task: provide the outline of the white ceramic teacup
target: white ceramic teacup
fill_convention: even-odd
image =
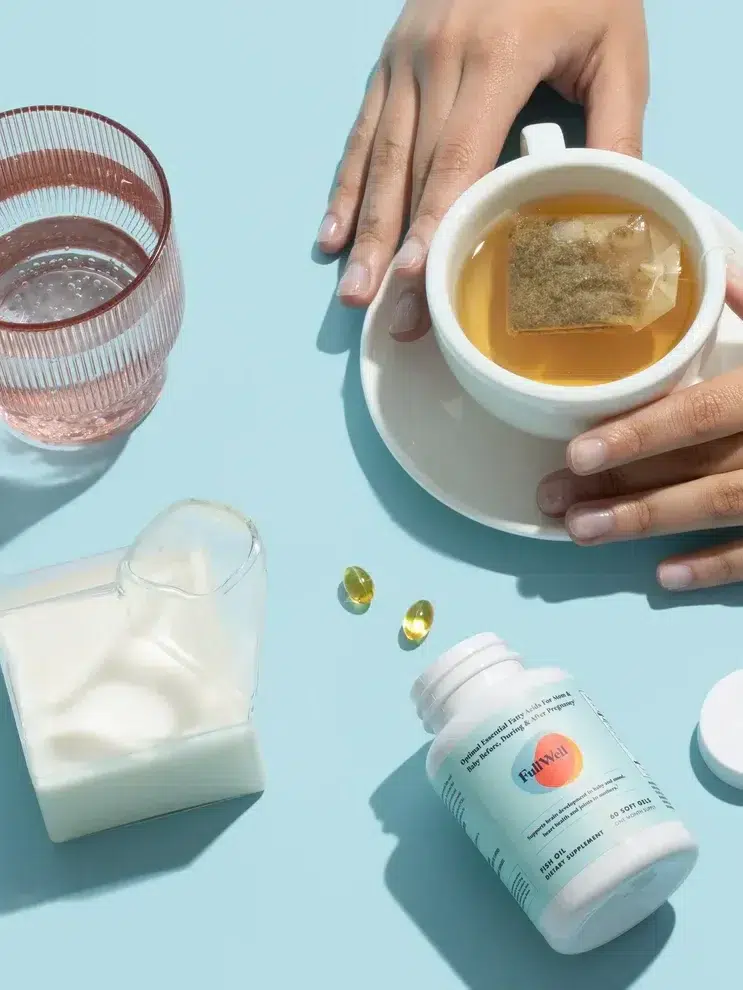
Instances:
[[[485,409],[514,427],[539,436],[568,440],[604,419],[639,406],[697,379],[702,360],[714,345],[726,292],[726,253],[708,210],[676,181],[655,167],[617,153],[584,149],[566,149],[561,129],[553,123],[528,126],[522,133],[522,157],[487,174],[462,196],[445,216],[433,240],[427,265],[426,291],[433,326],[443,357],[462,387]],[[484,356],[468,339],[459,324],[454,305],[456,284],[463,264],[491,224],[504,213],[536,198],[573,193],[601,193],[619,196],[652,209],[680,233],[696,264],[701,290],[698,311],[694,322],[676,347],[650,367],[614,382],[590,386],[564,386],[538,382],[512,373]]]

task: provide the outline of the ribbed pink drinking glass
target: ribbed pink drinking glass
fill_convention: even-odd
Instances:
[[[36,106],[0,113],[0,413],[14,432],[40,445],[73,446],[99,441],[134,428],[154,407],[165,381],[166,361],[181,326],[184,302],[182,272],[173,227],[170,195],[163,169],[147,146],[124,126],[91,111],[59,106]]]

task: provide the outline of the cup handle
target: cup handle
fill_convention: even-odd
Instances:
[[[565,151],[566,147],[564,136],[560,126],[554,123],[542,123],[525,127],[522,131],[520,141],[521,155],[535,155],[541,157],[553,157]]]

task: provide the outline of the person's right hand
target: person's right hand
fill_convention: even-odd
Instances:
[[[566,98],[583,103],[587,112],[587,145],[640,156],[648,80],[647,47],[642,0],[408,0],[385,45],[349,139],[318,238],[320,249],[332,254],[352,245],[349,260],[337,291],[343,303],[362,307],[372,300],[395,253],[407,217],[411,218],[410,230],[395,259],[399,295],[392,330],[397,339],[413,339],[429,328],[424,289],[425,260],[434,232],[446,211],[460,194],[495,165],[514,119],[540,81],[547,81]]]
[[[572,441],[567,448],[567,468],[542,479],[537,492],[537,504],[546,515],[564,519],[568,535],[578,544],[588,546],[676,533],[743,526],[743,366],[706,381],[674,392],[640,408],[604,422]],[[679,592],[743,581],[743,540],[739,539],[665,559],[657,569],[657,580],[666,590]],[[736,267],[729,268],[727,305],[743,320],[743,272]]]

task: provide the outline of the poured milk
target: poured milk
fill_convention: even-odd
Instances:
[[[0,615],[5,671],[28,766],[51,839],[58,841],[146,818],[263,789],[262,768],[250,717],[254,672],[244,666],[255,658],[237,657],[214,600],[195,601],[155,596],[139,603],[109,587],[87,595],[53,598]]]

